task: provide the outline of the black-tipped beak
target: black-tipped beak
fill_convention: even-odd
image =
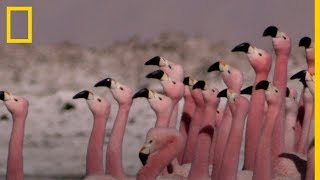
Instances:
[[[248,49],[249,51],[250,44],[246,42],[243,43],[238,45],[232,49],[232,52],[243,52],[248,53]]]
[[[216,71],[220,71],[220,67],[219,69],[220,65],[220,62],[217,62],[213,64],[209,67],[208,72]]]
[[[193,85],[193,89],[199,89],[204,90],[205,84],[206,86],[205,81],[201,80],[200,80],[198,81]]]
[[[217,97],[221,98],[219,97],[227,97],[227,89],[223,89],[225,90],[220,91],[217,96]]]
[[[164,72],[161,70],[157,70],[153,72],[148,74],[147,76],[146,74],[146,78],[152,78],[161,80],[162,76],[163,78]]]
[[[73,99],[77,99],[81,98],[88,99],[89,93],[89,91],[85,90],[82,91],[73,96]]]
[[[183,81],[183,84],[189,86],[190,77],[185,77]]]
[[[270,82],[266,80],[264,80],[260,81],[256,86],[255,89],[258,90],[260,89],[267,90],[269,86]]]
[[[144,65],[155,65],[159,66],[160,61],[160,57],[158,56],[156,56],[146,62],[145,63]]]
[[[4,91],[0,91],[0,100],[4,101],[5,99],[5,92]]]
[[[305,80],[306,72],[306,70],[302,70],[300,71],[292,76],[291,75],[290,80],[296,79],[300,79],[301,81],[304,80]]]
[[[311,40],[312,42],[311,38],[307,37],[305,37],[301,38],[301,40],[299,42],[299,46],[301,47],[302,46],[306,48],[309,48],[311,44]]]
[[[107,78],[95,84],[94,87],[106,86],[106,87],[110,88],[111,87],[112,79],[111,78]]]
[[[140,152],[139,154],[139,158],[143,165],[143,167],[146,163],[148,159],[149,155],[150,154],[145,154]]]
[[[250,86],[246,88],[242,90],[241,89],[241,94],[244,94],[251,95],[253,90],[253,86]]]
[[[275,37],[276,37],[278,30],[278,28],[274,26],[270,26],[266,28],[263,33],[263,36],[270,36],[274,38]]]
[[[149,96],[149,90],[146,88],[144,88],[142,89],[136,93],[134,95],[132,98],[133,99],[140,97],[143,97],[148,98]]]
[[[290,93],[290,91],[288,87],[286,89],[286,97],[289,97]]]

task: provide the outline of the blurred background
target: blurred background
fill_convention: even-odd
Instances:
[[[244,71],[245,87],[252,84],[254,77],[253,70],[244,54],[230,52],[233,47],[243,42],[249,42],[274,54],[270,38],[261,37],[264,29],[271,25],[277,26],[280,30],[289,34],[292,39],[292,52],[289,63],[289,76],[306,67],[304,49],[298,47],[299,40],[304,36],[314,37],[314,2],[310,0],[270,0],[266,1],[246,0],[215,1],[169,0],[156,1],[140,0],[131,1],[83,0],[9,0],[0,2],[0,89],[25,97],[30,101],[29,113],[26,125],[24,148],[24,171],[27,179],[79,179],[84,175],[86,148],[92,125],[92,116],[84,100],[72,100],[72,96],[83,89],[91,90],[101,96],[107,96],[112,104],[112,111],[107,123],[105,143],[106,148],[118,107],[107,88],[92,88],[95,83],[107,77],[111,77],[130,87],[135,91],[145,87],[153,88],[161,92],[161,87],[159,81],[143,78],[146,74],[158,68],[143,66],[144,62],[157,55],[162,56],[174,62],[182,64],[185,69],[185,74],[195,78],[207,80],[211,87],[217,87],[220,91],[225,87],[218,73],[207,73],[207,69],[212,63],[221,60]],[[141,166],[137,153],[144,140],[147,130],[153,126],[155,119],[154,113],[145,99],[136,99],[131,109],[123,144],[123,160],[125,171],[128,175],[135,175]],[[5,7],[17,5],[33,6],[33,44],[6,44]],[[12,123],[11,116],[4,105],[0,105],[0,178],[5,177],[7,152]],[[16,38],[26,37],[27,15],[23,12],[13,12],[12,17],[12,35]],[[303,85],[291,80],[287,85],[300,91]],[[268,78],[272,79],[273,71]]]

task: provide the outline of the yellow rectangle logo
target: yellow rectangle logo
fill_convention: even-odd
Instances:
[[[32,7],[28,6],[8,6],[6,9],[6,27],[7,43],[32,43]],[[12,38],[11,33],[11,13],[16,11],[26,11],[27,13],[27,19],[28,21],[27,26],[28,33],[27,38]]]

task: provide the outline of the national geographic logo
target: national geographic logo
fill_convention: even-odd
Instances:
[[[6,9],[6,42],[9,43],[19,44],[22,43],[32,43],[32,18],[33,20],[32,11],[32,7],[30,6],[7,6]],[[27,37],[21,38],[13,38],[12,35],[12,12],[26,12],[27,14]]]

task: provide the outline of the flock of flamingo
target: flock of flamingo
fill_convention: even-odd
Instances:
[[[209,67],[208,72],[216,71],[220,72],[227,88],[220,91],[216,88],[208,88],[207,82],[189,77],[185,77],[182,66],[159,56],[150,59],[144,65],[155,65],[160,68],[145,77],[159,79],[165,94],[158,93],[153,90],[144,88],[135,93],[130,88],[111,78],[107,78],[97,83],[95,87],[108,87],[119,106],[118,111],[106,151],[106,160],[105,171],[103,164],[103,144],[105,136],[105,129],[111,106],[108,100],[104,97],[100,97],[92,92],[85,90],[74,95],[73,99],[84,98],[93,115],[93,126],[87,149],[86,162],[86,179],[115,179],[122,180],[127,179],[150,180],[154,179],[231,180],[253,179],[258,180],[281,179],[314,179],[314,50],[312,41],[309,37],[305,37],[300,40],[299,45],[305,48],[306,55],[307,69],[292,75],[290,79],[298,79],[304,87],[298,101],[297,90],[287,87],[288,75],[288,60],[291,50],[291,39],[286,33],[279,31],[277,27],[271,26],[263,31],[263,36],[271,36],[276,57],[274,74],[272,82],[268,81],[268,75],[271,69],[272,59],[271,54],[248,43],[243,43],[235,47],[231,52],[241,52],[246,53],[249,61],[255,72],[255,78],[253,86],[242,89],[243,73],[236,68],[219,61]],[[138,155],[143,165],[135,177],[127,177],[124,172],[122,162],[122,143],[130,109],[135,98],[146,98],[156,115],[155,127],[150,129],[147,134],[143,145]],[[18,180],[23,179],[23,145],[25,121],[28,113],[28,101],[7,91],[0,91],[0,97],[12,115],[13,125],[9,146],[6,179],[11,180]],[[245,138],[244,167],[239,171],[239,160],[243,134]],[[184,103],[181,120],[178,116],[178,102],[184,98]],[[227,102],[222,112],[217,110],[221,98],[227,98]],[[178,131],[176,127],[178,118],[181,122]],[[251,95],[249,101],[246,95]]]

